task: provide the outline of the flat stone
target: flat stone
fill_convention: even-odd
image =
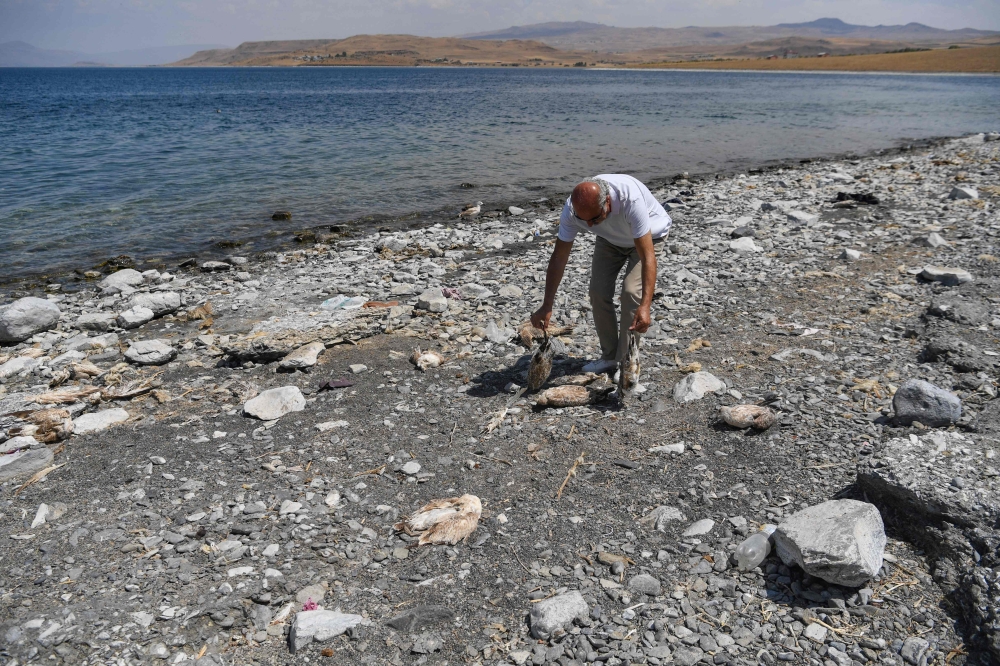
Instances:
[[[923,530],[928,525],[944,521],[978,530],[980,534],[991,533],[1000,522],[1000,464],[995,456],[995,443],[985,437],[946,431],[934,431],[925,435],[894,438],[886,442],[870,457],[859,462],[857,481],[859,488],[880,504],[891,507],[912,518],[905,526],[909,530]],[[954,479],[964,479],[965,483],[956,486]],[[936,540],[933,529],[926,538]]]
[[[688,527],[682,534],[683,537],[698,536],[709,533],[714,527],[716,521],[706,518],[697,521]]]
[[[978,199],[979,197],[978,191],[975,188],[967,186],[954,186],[947,198],[954,200],[971,199]]]
[[[173,312],[179,309],[181,304],[181,298],[179,293],[175,292],[153,292],[133,295],[129,301],[129,307],[134,308],[139,307],[147,309],[153,312],[154,317],[160,317]]]
[[[809,213],[799,210],[794,210],[787,213],[787,218],[791,221],[800,223],[806,225],[810,225],[818,222],[819,216],[815,214]]]
[[[326,593],[326,589],[320,584],[306,585],[296,593],[296,602],[300,604],[305,604],[311,601],[319,605],[324,600]]]
[[[419,309],[427,310],[431,312],[445,312],[448,308],[448,300],[443,295],[440,288],[430,288],[419,294],[416,307]]]
[[[515,285],[506,285],[501,287],[498,292],[499,296],[505,298],[520,298],[523,294],[523,290],[519,287]]]
[[[410,460],[402,466],[401,470],[404,474],[411,475],[415,475],[421,470],[421,466],[418,462]]]
[[[807,638],[817,643],[823,644],[829,631],[824,627],[817,623],[811,623],[806,626],[802,633]]]
[[[37,448],[42,444],[32,436],[23,435],[10,438],[0,444],[0,454],[9,454],[22,449]]]
[[[119,408],[114,408],[96,412],[92,412],[84,414],[74,419],[74,432],[78,435],[102,431],[116,424],[123,423],[129,419],[129,414],[125,409]]]
[[[125,359],[137,365],[162,365],[174,359],[178,352],[170,345],[160,340],[142,340],[131,343],[132,344],[125,354]]]
[[[368,367],[363,364],[352,364],[348,367],[352,374],[360,374],[368,371]]]
[[[693,666],[702,660],[705,655],[704,651],[697,647],[678,646],[673,654],[673,664],[680,666]]]
[[[440,650],[443,646],[443,640],[439,637],[432,634],[423,634],[415,640],[411,648],[411,652],[417,654],[430,654]]]
[[[31,370],[40,365],[40,360],[26,356],[19,356],[11,359],[0,365],[0,378],[8,378]]]
[[[220,272],[229,271],[232,267],[229,263],[218,261],[208,261],[201,264],[201,270],[204,272]]]
[[[17,453],[0,456],[0,483],[19,477],[29,476],[49,466],[53,462],[53,452],[47,448],[37,448],[29,450],[23,450]]]
[[[99,287],[110,292],[117,293],[124,287],[129,288],[134,288],[144,284],[146,280],[141,273],[134,269],[122,269],[105,277],[99,284]]]
[[[915,379],[909,379],[898,388],[893,398],[893,405],[896,423],[909,426],[915,421],[927,426],[937,427],[946,426],[959,420],[962,413],[962,402],[957,396],[926,381]]]
[[[724,382],[708,372],[701,371],[687,375],[673,387],[673,399],[679,403],[685,403],[701,399],[708,393],[724,390],[726,386]]]
[[[243,410],[245,414],[266,421],[275,420],[291,412],[303,411],[306,403],[304,397],[297,386],[286,386],[267,390],[245,403]]]
[[[577,618],[586,618],[589,613],[589,608],[581,593],[573,590],[539,602],[532,605],[529,620],[532,636],[538,639],[547,640],[557,632],[563,630]]]
[[[976,300],[961,298],[951,295],[943,295],[933,300],[926,314],[945,318],[967,326],[979,326],[985,324],[989,319],[989,308],[984,304]]]
[[[508,211],[511,215],[516,216],[521,215],[525,213],[525,209],[513,205],[508,207]]]
[[[936,248],[948,245],[948,243],[938,232],[931,232],[928,236],[919,238],[917,243],[926,247]]]
[[[386,625],[402,632],[414,632],[429,626],[444,624],[453,622],[455,618],[455,613],[445,606],[437,605],[420,605],[407,610],[386,622]]]
[[[293,654],[304,648],[313,642],[326,642],[365,622],[363,616],[326,610],[299,611],[295,617],[288,635],[289,647]]]
[[[745,236],[729,242],[729,249],[737,253],[756,252],[760,252],[764,250],[755,243],[752,237],[748,236]]]
[[[881,569],[886,539],[881,515],[875,506],[866,502],[845,499],[828,501],[797,512],[786,518],[774,533],[773,538],[778,555],[786,565],[796,564],[807,573],[831,583],[852,587],[856,587],[870,580]]]
[[[628,586],[632,591],[652,596],[659,596],[661,591],[661,585],[659,580],[648,574],[639,574],[630,579]]]
[[[129,330],[139,327],[155,318],[154,312],[147,308],[138,306],[122,311],[117,318],[117,323],[119,327]]]
[[[638,522],[645,527],[652,528],[660,532],[666,532],[669,523],[681,521],[685,520],[683,513],[677,508],[669,506],[658,506],[641,518]]]
[[[862,255],[860,251],[853,249],[849,248],[845,248],[841,253],[840,260],[848,262],[854,262],[860,260]]]
[[[463,299],[468,300],[483,300],[493,296],[494,292],[484,286],[473,283],[469,283],[460,287],[460,292]]]
[[[0,342],[21,342],[38,333],[49,330],[58,324],[61,314],[59,308],[53,303],[47,300],[33,297],[27,297],[19,299],[8,305],[0,307]]]
[[[315,341],[298,348],[290,353],[279,362],[278,368],[288,370],[301,369],[315,366],[317,362],[319,354],[325,350],[325,344],[319,341]]]
[[[936,281],[946,286],[957,286],[964,283],[973,281],[973,276],[968,272],[963,269],[943,266],[925,265],[920,273],[920,277],[928,281]]]
[[[105,332],[115,326],[117,317],[114,313],[106,312],[85,313],[76,319],[75,325],[79,330],[88,331]]]

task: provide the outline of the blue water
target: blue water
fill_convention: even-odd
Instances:
[[[571,69],[300,68],[296,69],[0,69],[0,280],[88,267],[122,253],[147,261],[206,251],[222,240],[249,239],[248,252],[288,238],[291,230],[366,217],[437,211],[444,217],[473,199],[499,206],[566,191],[578,179],[598,172],[627,171],[645,179],[736,168],[783,159],[869,151],[907,140],[999,129],[1000,77],[579,70]],[[271,222],[270,214],[279,209],[292,210],[293,222]],[[462,182],[475,183],[476,190],[460,189]]]

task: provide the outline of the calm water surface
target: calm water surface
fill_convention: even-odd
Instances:
[[[222,240],[252,240],[246,251],[266,247],[269,236],[287,238],[289,230],[365,217],[454,210],[477,198],[493,204],[523,201],[568,190],[578,179],[598,172],[623,171],[645,178],[737,168],[782,159],[868,151],[914,139],[999,129],[1000,77],[713,72],[383,68],[299,68],[295,69],[0,69],[0,280],[91,266],[104,258],[123,253],[146,259],[206,251]],[[293,222],[271,222],[270,213],[281,208],[294,211]],[[462,182],[475,183],[475,190],[460,189]]]

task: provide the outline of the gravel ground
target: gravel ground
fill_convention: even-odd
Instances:
[[[530,352],[515,333],[540,300],[560,203],[543,201],[481,213],[477,220],[319,232],[292,252],[149,272],[124,287],[94,280],[46,296],[62,310],[57,327],[0,350],[0,439],[13,438],[40,407],[66,409],[78,432],[51,431],[49,442],[24,445],[54,453],[0,485],[0,663],[93,664],[498,664],[987,664],[1000,662],[997,473],[988,461],[1000,442],[997,378],[1000,367],[1000,218],[1000,141],[981,135],[847,161],[822,161],[746,174],[669,181],[653,189],[676,219],[660,268],[653,327],[642,344],[642,390],[623,410],[614,399],[579,407],[543,410],[519,395]],[[738,544],[758,527],[835,497],[872,501],[880,508],[889,538],[880,572],[861,589],[832,585],[770,555],[757,569],[741,573],[731,559]],[[575,329],[562,335],[553,376],[572,374],[598,353],[586,296],[591,240],[579,240],[553,318]],[[467,493],[478,495],[484,508],[478,528],[464,544],[420,547],[392,525],[428,501]],[[898,463],[935,473],[935,457],[891,456],[900,439],[941,452],[938,436],[977,459],[937,484],[883,496],[858,480]],[[962,417],[948,428],[896,425],[891,395],[909,378],[924,379],[962,399]],[[290,653],[288,634],[297,612],[315,606],[362,617],[349,631]],[[588,612],[545,641],[531,637],[528,616],[533,606],[578,590]],[[81,314],[115,315],[156,294],[178,294],[179,303],[140,327],[82,331]],[[244,416],[243,403],[267,388],[298,386],[305,405],[270,422]],[[764,431],[734,429],[721,420],[718,407],[747,403],[771,405],[778,423]],[[672,391],[694,362],[726,383],[725,389],[680,405]],[[171,352],[156,366],[126,362],[131,341],[161,339]],[[314,365],[284,373],[278,359],[317,339],[325,344]],[[922,278],[926,264],[965,269],[975,279],[954,287]],[[128,421],[80,435],[85,415],[124,408]],[[445,364],[421,373],[408,359],[414,347],[441,353]],[[59,389],[103,389],[60,404],[39,404],[52,383]],[[352,310],[330,309],[341,296],[398,304]],[[833,204],[839,193],[874,193],[879,204]],[[418,294],[445,286],[459,290],[439,307]],[[949,199],[955,186],[974,188],[978,198]],[[418,620],[396,629],[387,622],[409,611]],[[689,526],[711,520],[708,532],[684,537]],[[87,359],[101,372],[92,378],[77,367]]]

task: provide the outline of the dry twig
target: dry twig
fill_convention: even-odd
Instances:
[[[570,478],[576,475],[576,472],[579,466],[584,463],[585,452],[581,452],[580,456],[574,460],[574,463],[568,472],[557,493],[556,499],[559,500]]]

